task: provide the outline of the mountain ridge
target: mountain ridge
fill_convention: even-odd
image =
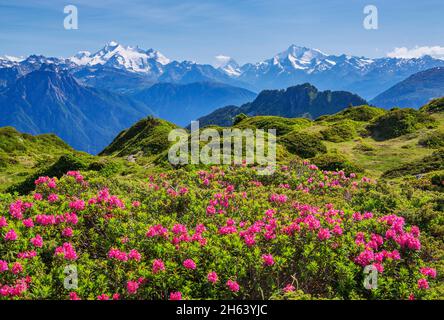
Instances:
[[[305,117],[316,118],[321,115],[335,113],[340,111],[350,105],[362,105],[367,104],[367,101],[355,94],[343,91],[320,91],[314,86],[308,83],[279,90],[264,90],[260,92],[254,101],[245,104],[239,107],[233,106],[228,106],[218,109],[207,115],[198,119],[201,126],[214,125],[227,126],[232,125],[232,118],[238,114],[243,113],[249,116],[267,115],[272,116],[280,116],[289,118],[300,117]]]
[[[41,69],[33,71],[19,78],[16,83],[0,96],[0,126],[13,126],[22,131],[34,134],[47,133],[55,133],[75,148],[95,154],[111,141],[118,132],[137,120],[146,116],[151,111],[146,106],[120,95],[82,85],[66,71],[58,71],[53,65],[43,65]]]
[[[355,92],[367,99],[373,98],[409,76],[415,73],[435,67],[444,67],[444,60],[437,59],[427,55],[419,58],[405,58],[383,57],[374,59],[343,54],[339,55],[330,55],[319,50],[293,45],[270,58],[254,63],[247,63],[240,66],[231,58],[219,67],[188,61],[180,61],[171,60],[158,51],[152,49],[144,50],[138,47],[124,46],[115,42],[110,42],[93,54],[83,51],[67,59],[47,58],[47,62],[58,64],[71,71],[83,82],[97,85],[101,81],[93,81],[94,76],[100,78],[100,71],[109,72],[109,68],[123,71],[117,77],[127,77],[134,87],[134,76],[140,75],[145,79],[140,83],[145,86],[147,81],[152,83],[161,82],[169,82],[188,83],[202,81],[215,81],[245,88],[254,91],[259,91],[265,89],[280,89],[308,82],[323,90],[341,90]],[[25,59],[9,59],[7,63],[9,68],[19,68],[22,76],[25,71],[23,67],[32,68],[31,56]],[[112,85],[108,88],[124,92],[135,88],[130,86],[124,86],[124,80],[115,89]],[[0,85],[4,81],[0,71]],[[0,67],[6,63],[4,58],[0,63]],[[113,81],[112,77],[108,77],[109,81]]]
[[[444,67],[437,67],[416,73],[403,80],[371,100],[371,103],[385,108],[400,107],[408,107],[417,108],[427,103],[432,99],[440,97],[444,95]]]

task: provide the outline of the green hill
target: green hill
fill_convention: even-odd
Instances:
[[[4,189],[12,184],[22,180],[28,175],[56,161],[61,155],[75,153],[72,148],[54,134],[33,135],[22,133],[11,127],[2,127],[0,130],[0,190]]]
[[[443,146],[444,120],[443,104],[444,98],[433,100],[419,110],[395,108],[389,111],[366,105],[346,108],[335,114],[322,116],[314,121],[306,118],[287,118],[276,116],[242,116],[237,118],[234,128],[243,129],[276,129],[278,146],[276,159],[280,163],[287,163],[295,158],[308,159],[326,170],[341,169],[359,172],[372,177],[396,178],[402,176],[438,171],[442,169],[436,162],[437,157],[431,155]],[[146,169],[156,170],[168,164],[168,150],[172,143],[168,141],[168,133],[177,126],[164,120],[147,117],[122,132],[97,157],[75,151],[55,135],[36,135],[23,134],[10,127],[0,128],[0,189],[25,191],[32,187],[32,180],[37,174],[60,175],[69,168],[94,171],[107,176],[143,176]],[[222,127],[212,126],[222,134]],[[412,170],[416,166],[421,169]]]

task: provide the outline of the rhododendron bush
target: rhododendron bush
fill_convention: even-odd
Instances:
[[[367,211],[359,200],[375,191],[376,181],[343,172],[323,172],[313,165],[306,163],[278,169],[272,176],[257,175],[255,170],[244,166],[223,168],[213,167],[206,170],[176,170],[149,176],[144,180],[120,185],[93,176],[89,178],[78,172],[69,172],[61,178],[41,177],[35,181],[36,190],[27,196],[3,195],[0,204],[0,299],[96,299],[105,300],[128,299],[275,299],[290,298],[393,299],[423,299],[439,280],[436,269],[424,260],[422,234],[419,227],[408,223],[400,213]],[[367,289],[364,285],[364,270],[368,265],[377,270],[377,288]],[[67,267],[76,269],[76,285],[71,287],[73,274],[67,273]]]

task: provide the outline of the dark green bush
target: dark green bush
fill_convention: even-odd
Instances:
[[[249,117],[243,113],[241,113],[237,115],[233,118],[233,125],[236,125],[237,124],[243,120]]]
[[[321,131],[321,134],[324,140],[335,142],[340,142],[352,140],[357,135],[356,131],[355,126],[353,122],[349,120],[338,122],[331,125],[328,128]]]
[[[253,117],[246,118],[237,124],[236,127],[242,129],[247,128],[258,129],[262,129],[266,131],[270,129],[276,129],[276,136],[281,136],[286,134],[292,131],[297,131],[301,129],[306,128],[312,125],[312,121],[308,119],[304,118],[286,118],[275,116],[257,116]]]
[[[444,147],[444,131],[435,131],[430,133],[425,137],[419,140],[419,145],[429,148],[437,148]]]
[[[16,185],[10,187],[7,191],[12,193],[17,192],[20,194],[26,194],[34,190],[35,186],[34,182],[38,177],[43,176],[55,177],[59,178],[63,175],[68,171],[75,170],[86,170],[88,167],[88,161],[86,158],[89,156],[84,156],[80,154],[67,154],[61,156],[57,161],[48,167],[39,171],[34,174],[30,176],[24,181]]]
[[[444,97],[443,97],[432,100],[430,103],[429,103],[420,108],[420,112],[421,111],[429,113],[435,113],[444,112]]]
[[[109,177],[117,173],[123,169],[123,165],[120,163],[116,161],[114,161],[110,159],[100,159],[98,160],[93,162],[89,164],[88,169],[88,170],[95,171],[99,172],[102,176],[107,177]]]
[[[428,114],[412,109],[400,109],[396,108],[377,118],[369,125],[367,127],[372,137],[376,140],[385,140],[398,137],[402,135],[414,132],[418,129],[424,127],[432,127],[436,126],[436,122]]]
[[[319,117],[316,121],[325,121],[332,122],[341,120],[346,119],[357,121],[369,121],[379,116],[383,115],[386,111],[383,109],[366,105],[361,105],[363,106],[350,107],[343,110],[333,115],[327,115]]]
[[[343,170],[346,174],[364,172],[363,168],[353,163],[345,157],[338,154],[329,153],[327,154],[322,154],[315,157],[311,159],[311,162],[318,166],[321,170],[334,171]]]
[[[327,148],[322,142],[320,138],[314,135],[306,133],[300,132],[291,132],[280,139],[280,141],[286,148],[289,152],[297,155],[303,158],[310,158],[314,157],[319,154],[325,153],[327,152]]]

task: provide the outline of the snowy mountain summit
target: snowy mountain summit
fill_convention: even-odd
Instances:
[[[158,69],[170,62],[171,61],[158,51],[152,49],[144,50],[138,47],[126,46],[121,45],[115,41],[111,41],[105,45],[102,49],[92,54],[87,51],[82,51],[69,59],[73,62],[79,65],[88,66],[102,65],[115,68],[124,69],[131,72],[146,73],[157,72]]]

